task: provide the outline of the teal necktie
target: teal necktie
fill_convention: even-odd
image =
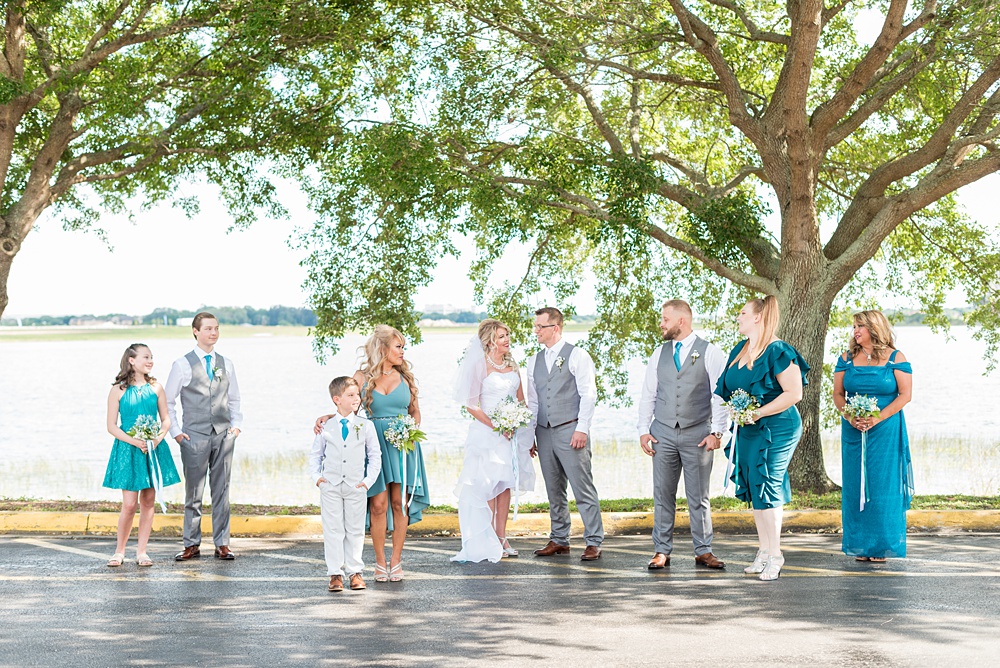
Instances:
[[[349,420],[346,418],[341,419],[342,429],[342,436],[345,442],[349,435],[348,422]]]
[[[211,362],[212,355],[204,355],[206,372],[210,380],[214,380],[214,370],[212,369]]]
[[[683,343],[678,341],[675,345],[675,348],[673,357],[676,369],[679,371],[681,370],[680,351]]]

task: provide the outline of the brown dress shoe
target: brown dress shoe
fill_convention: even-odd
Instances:
[[[341,592],[344,590],[343,581],[343,577],[340,575],[334,575],[330,577],[329,587],[328,585],[328,591],[333,592]]]
[[[175,555],[175,561],[186,561],[200,558],[200,547],[196,545],[185,547],[183,551]]]
[[[350,576],[350,588],[353,590],[361,590],[366,589],[366,585],[360,573],[355,573]]]
[[[560,545],[550,540],[547,545],[542,548],[534,550],[535,556],[546,557],[556,555],[567,555],[571,552],[569,546]]]
[[[597,546],[587,546],[581,556],[581,561],[588,561],[597,560],[601,558],[601,549]]]
[[[695,561],[697,565],[715,569],[721,569],[725,568],[725,563],[719,560],[710,552],[696,556]]]
[[[670,562],[670,557],[666,554],[657,552],[649,562],[647,568],[650,570],[664,569]]]
[[[235,555],[230,549],[227,545],[226,545],[216,547],[215,552],[215,558],[223,560],[235,560]]]

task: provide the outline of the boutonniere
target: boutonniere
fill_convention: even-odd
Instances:
[[[554,364],[560,369],[561,369],[565,361],[565,360],[562,356],[558,356],[554,361]]]
[[[360,437],[363,427],[361,424],[355,424],[354,427],[355,432],[357,437]]]
[[[693,351],[690,356],[693,364],[695,362],[700,358],[700,354],[696,351]]]
[[[213,370],[213,379],[217,378],[222,376],[224,372],[224,369],[220,367],[215,367]]]

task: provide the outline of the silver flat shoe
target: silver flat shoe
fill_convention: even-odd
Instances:
[[[759,549],[752,564],[744,569],[745,574],[758,574],[763,571],[768,558],[768,553]]]
[[[504,539],[502,544],[503,548],[503,554],[502,558],[514,558],[519,556],[519,552],[511,546],[507,540],[508,539]]]

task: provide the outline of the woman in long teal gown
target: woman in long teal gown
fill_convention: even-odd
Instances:
[[[867,419],[843,418],[841,439],[842,459],[842,496],[843,552],[860,560],[882,562],[888,557],[906,557],[906,512],[909,508],[914,488],[908,437],[902,408],[910,401],[912,369],[905,356],[896,349],[891,328],[885,316],[879,311],[863,311],[855,315],[850,349],[838,358],[834,376],[834,402],[842,412],[850,396],[865,395],[877,399],[880,417]],[[867,442],[862,449],[862,432]]]
[[[758,574],[761,580],[776,580],[784,562],[780,541],[783,505],[791,500],[788,464],[801,436],[802,422],[795,405],[801,398],[809,366],[791,344],[774,338],[779,318],[777,301],[772,295],[762,299],[749,300],[737,320],[741,333],[749,337],[736,345],[731,352],[725,373],[720,377],[715,393],[728,402],[736,390],[741,389],[756,399],[760,407],[756,412],[754,422],[737,428],[735,440],[725,447],[734,464],[731,480],[735,483],[736,496],[752,505],[760,545],[753,564],[744,570],[749,574]]]
[[[107,418],[108,432],[116,438],[112,447],[103,484],[104,487],[122,490],[123,502],[118,524],[117,549],[107,565],[115,568],[123,563],[126,544],[130,534],[137,506],[140,512],[137,552],[137,563],[141,566],[151,566],[152,562],[147,553],[147,545],[152,526],[155,497],[155,478],[159,478],[162,487],[178,483],[180,479],[168,447],[162,439],[170,427],[163,387],[150,374],[153,364],[151,351],[143,344],[132,344],[123,354],[120,371],[109,394]],[[159,431],[153,439],[145,440],[127,433],[142,417],[159,424]]]

